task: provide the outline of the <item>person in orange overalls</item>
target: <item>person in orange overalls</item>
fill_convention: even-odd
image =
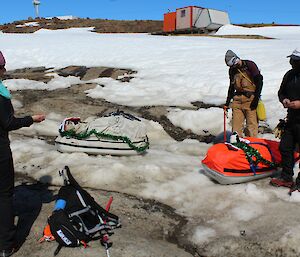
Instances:
[[[260,96],[263,84],[263,77],[260,72],[257,66],[253,61],[247,60],[242,60],[231,50],[227,50],[225,57],[225,62],[229,67],[229,73],[230,85],[228,90],[227,99],[224,108],[227,109],[229,108],[231,100],[233,100],[231,104],[232,112],[232,131],[236,131],[240,137],[243,137],[243,129],[246,136],[257,137],[258,131],[258,122],[256,110]],[[244,131],[244,123],[246,120],[246,126]]]

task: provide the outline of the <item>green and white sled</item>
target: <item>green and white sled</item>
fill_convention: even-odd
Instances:
[[[80,118],[70,117],[72,118],[66,118],[61,124],[59,129],[60,135],[56,138],[55,143],[56,147],[59,152],[83,152],[95,155],[119,155],[121,156],[143,154],[149,147],[149,141],[146,132],[146,128],[143,122],[139,119],[129,114],[119,111],[110,114],[104,117],[98,118],[90,122],[81,122]]]

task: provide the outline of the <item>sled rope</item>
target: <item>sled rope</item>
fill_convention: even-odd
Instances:
[[[275,163],[270,161],[269,161],[262,157],[258,150],[254,148],[248,144],[244,142],[240,141],[241,142],[232,143],[232,145],[233,145],[240,149],[244,151],[246,158],[250,165],[251,169],[254,168],[254,172],[255,171],[258,164],[261,163],[267,165],[272,168],[275,168],[279,165]]]
[[[89,137],[94,134],[97,138],[101,139],[105,138],[115,140],[115,141],[120,140],[128,144],[130,148],[140,153],[141,152],[142,152],[149,148],[149,142],[147,141],[145,142],[145,146],[139,147],[136,146],[129,138],[125,136],[121,136],[113,135],[101,132],[99,132],[94,129],[92,129],[92,130],[86,133],[78,133],[78,134],[73,130],[63,131],[59,130],[60,135],[63,137],[70,137],[78,139],[84,139]]]

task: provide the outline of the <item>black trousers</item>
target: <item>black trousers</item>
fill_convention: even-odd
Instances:
[[[286,180],[292,180],[294,174],[293,170],[295,162],[294,157],[295,148],[296,144],[300,144],[300,124],[288,124],[282,136],[280,143],[280,150],[282,158],[282,178]]]
[[[9,148],[9,154],[6,153],[4,157],[2,152],[0,158],[0,250],[6,250],[12,248],[13,244],[14,237],[15,231],[14,221],[13,202],[14,180],[14,171],[12,155]]]

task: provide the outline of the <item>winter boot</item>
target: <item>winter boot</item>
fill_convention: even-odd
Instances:
[[[300,174],[298,174],[296,181],[292,187],[290,188],[289,195],[291,195],[294,191],[298,190],[300,193]]]
[[[277,178],[272,178],[270,182],[270,186],[271,185],[275,187],[286,187],[290,188],[294,186],[294,184],[293,180],[286,180],[281,177]]]

